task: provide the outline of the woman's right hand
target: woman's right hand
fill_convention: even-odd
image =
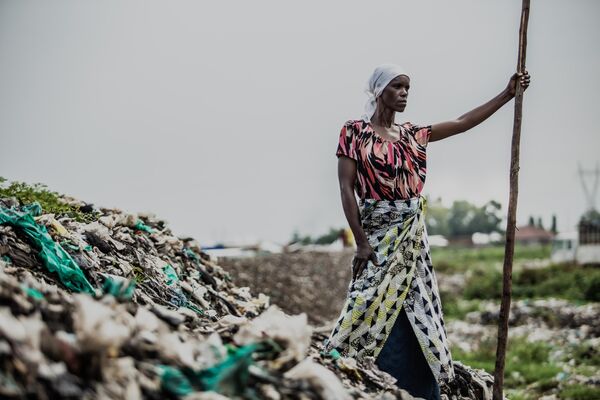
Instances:
[[[364,244],[358,244],[356,252],[354,257],[352,261],[352,281],[356,280],[360,275],[366,267],[369,261],[372,261],[374,265],[379,266],[376,254],[368,243]]]

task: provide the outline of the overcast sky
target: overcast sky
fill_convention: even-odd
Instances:
[[[168,221],[176,235],[192,235],[205,244],[220,240],[268,239],[285,243],[294,230],[314,235],[346,224],[339,197],[335,153],[339,132],[345,120],[359,118],[363,111],[365,82],[376,65],[389,62],[400,64],[411,73],[411,91],[406,112],[397,115],[396,121],[429,124],[453,119],[500,93],[516,67],[520,0],[386,1],[120,1],[0,1],[0,175],[12,180],[44,183],[53,189],[102,206],[120,208],[130,212],[151,211]],[[529,215],[541,216],[548,226],[552,212],[558,215],[559,229],[572,230],[586,204],[577,173],[577,162],[590,169],[600,160],[600,137],[597,122],[600,88],[599,1],[532,0],[526,62],[533,81],[524,98],[518,221],[525,224]],[[428,146],[428,176],[423,193],[442,198],[447,205],[460,198],[479,204],[495,198],[507,209],[511,135],[514,105],[512,101],[478,128]]]

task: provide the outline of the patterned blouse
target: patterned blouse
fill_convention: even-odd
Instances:
[[[373,129],[371,123],[361,120],[348,120],[341,129],[336,156],[345,156],[357,161],[357,179],[355,183],[355,189],[361,199],[389,200],[406,199],[418,196],[423,188],[426,176],[426,149],[431,133],[431,126],[417,126],[407,122],[401,125],[396,124],[400,129],[400,140],[392,141],[380,137]]]

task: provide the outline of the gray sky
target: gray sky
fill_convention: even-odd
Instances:
[[[515,69],[521,1],[433,1],[256,1],[220,2],[180,1],[1,1],[0,8],[0,174],[12,180],[45,183],[51,188],[106,207],[118,207],[131,212],[150,211],[167,220],[176,234],[193,236],[204,242],[261,238],[286,242],[294,229],[315,235],[346,224],[339,197],[335,151],[340,129],[345,120],[360,118],[365,100],[363,86],[375,66],[388,61],[404,66],[411,74],[411,91],[406,112],[397,115],[397,121],[430,124],[454,118],[490,99],[503,89]],[[524,101],[518,221],[524,224],[531,213],[549,223],[551,213],[558,213],[559,229],[571,229],[586,206],[577,174],[577,161],[590,168],[600,161],[600,137],[594,124],[600,92],[599,23],[600,1],[580,1],[532,0],[527,65],[533,79]],[[507,206],[513,107],[512,101],[483,124],[466,133],[428,146],[428,175],[424,193],[450,201],[462,198],[481,205],[492,198]]]

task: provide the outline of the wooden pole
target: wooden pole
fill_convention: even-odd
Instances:
[[[515,99],[515,106],[511,152],[510,185],[509,203],[506,232],[505,255],[503,269],[503,286],[499,319],[498,328],[498,335],[493,390],[493,400],[503,400],[503,384],[506,348],[508,333],[508,323],[511,299],[512,269],[514,250],[518,188],[518,180],[521,124],[522,118],[523,89],[518,78]],[[517,72],[523,73],[525,69],[527,34],[527,29],[529,16],[530,0],[523,0],[519,36],[519,46]]]

